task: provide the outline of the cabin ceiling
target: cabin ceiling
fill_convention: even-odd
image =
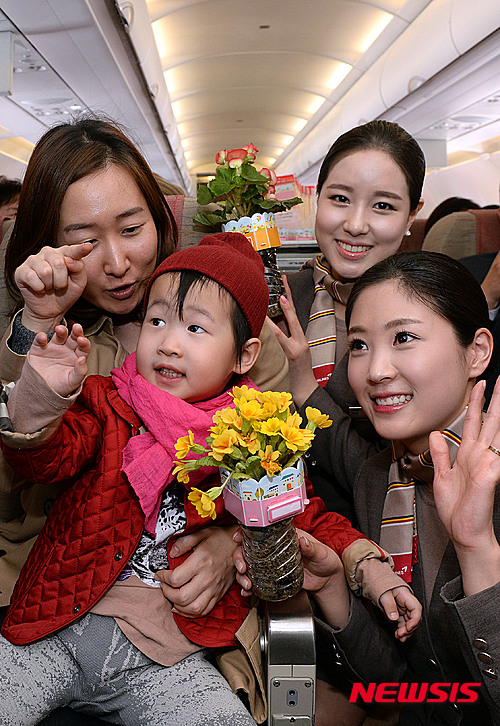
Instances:
[[[249,2],[230,0],[148,0],[147,4],[157,46],[188,166],[195,173],[213,169],[215,153],[220,149],[238,148],[251,142],[259,149],[258,162],[271,167],[295,139],[314,120],[325,103],[341,87],[345,91],[409,24],[427,4],[428,0],[408,3],[403,0],[367,0],[363,2],[348,0],[286,0],[253,0]]]
[[[14,68],[12,93],[0,95],[0,148],[22,161],[48,126],[91,109],[106,113],[129,128],[155,171],[192,193],[195,176],[213,173],[215,152],[252,143],[259,149],[258,164],[303,177],[304,183],[314,183],[318,163],[337,134],[358,123],[380,116],[396,120],[421,140],[444,143],[453,154],[499,150],[500,129],[500,3],[496,0],[475,0],[473,15],[468,0],[0,0],[0,29],[14,32]],[[460,62],[467,49],[497,33],[485,52],[475,56],[443,84],[437,82],[451,61]]]

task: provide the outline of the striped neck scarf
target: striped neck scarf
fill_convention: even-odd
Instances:
[[[308,341],[311,353],[314,375],[320,386],[324,387],[328,381],[334,369],[335,363],[337,337],[336,332],[335,310],[340,305],[345,307],[353,283],[343,283],[333,278],[331,269],[324,255],[320,255],[305,264],[313,268],[314,292],[314,298],[305,334]]]
[[[402,446],[393,441],[393,460],[388,475],[388,487],[383,509],[380,540],[379,544],[391,554],[395,564],[394,571],[406,582],[411,582],[413,565],[417,562],[417,529],[415,499],[415,486],[421,484],[432,484],[434,473],[433,465],[429,450],[417,455],[402,450]],[[451,464],[453,465],[460,445],[466,408],[449,427],[442,431],[449,446]]]

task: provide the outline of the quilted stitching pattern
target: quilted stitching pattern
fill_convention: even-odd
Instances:
[[[56,501],[16,585],[2,632],[14,644],[25,644],[49,635],[85,614],[111,586],[133,553],[143,530],[144,518],[136,497],[121,471],[122,451],[132,432],[136,433],[140,423],[135,414],[116,393],[111,380],[90,376],[87,381],[81,396],[64,418],[64,423],[47,443],[35,449],[15,451],[4,447],[6,458],[25,478],[42,483],[60,481],[67,482],[68,488]],[[234,585],[209,616],[196,619],[176,618],[180,628],[188,638],[203,646],[222,647],[237,644],[234,635],[248,613],[248,602]],[[187,509],[188,525],[185,531],[192,531],[208,523],[198,516],[190,502]],[[184,558],[175,558],[171,564],[177,567]],[[221,517],[218,525],[229,519]]]
[[[90,375],[77,402],[64,417],[63,423],[49,441],[35,449],[13,450],[3,446],[6,459],[25,478],[39,483],[66,482],[69,487],[57,499],[16,585],[1,633],[14,644],[26,644],[53,633],[85,614],[112,585],[136,548],[143,530],[144,517],[135,494],[121,471],[123,449],[131,434],[136,434],[141,423],[132,410],[117,394],[110,379]],[[192,619],[174,615],[180,630],[193,642],[206,647],[237,646],[235,634],[248,613],[248,599],[241,596],[239,588],[235,583],[208,616]],[[295,518],[296,525],[312,533],[341,553],[346,546],[361,536],[343,517],[326,511],[323,501],[313,497],[304,513]],[[187,533],[207,525],[186,497]],[[234,520],[222,511],[222,497],[218,503],[218,526]],[[177,567],[186,558],[170,559],[170,567]]]

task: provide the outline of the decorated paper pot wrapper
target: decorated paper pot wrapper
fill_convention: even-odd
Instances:
[[[307,503],[303,462],[300,458],[295,466],[286,468],[273,477],[265,476],[258,481],[252,479],[234,480],[227,471],[221,469],[221,481],[225,486],[223,493],[225,508],[243,524],[249,527],[264,527],[283,519],[301,513]]]
[[[279,246],[281,245],[278,231],[273,213],[262,212],[253,214],[251,217],[246,216],[236,220],[232,220],[222,225],[223,232],[238,232],[244,234],[250,242],[256,251],[260,252],[261,250]]]
[[[221,481],[226,483],[223,492],[226,510],[232,513],[241,523],[243,535],[243,551],[247,566],[247,572],[252,582],[254,593],[263,600],[279,601],[295,595],[301,589],[303,582],[303,571],[301,554],[295,529],[293,523],[293,516],[302,512],[307,503],[303,463],[300,459],[294,467],[289,467],[273,477],[266,476],[257,481],[253,479],[234,480],[227,471],[221,470]]]
[[[280,296],[285,293],[280,271],[277,264],[276,249],[281,246],[278,230],[276,226],[275,218],[273,213],[262,212],[254,214],[250,217],[246,216],[239,219],[230,221],[222,225],[222,231],[227,232],[238,232],[244,234],[257,252],[261,255],[265,269],[265,276],[269,291],[269,300],[268,315],[272,318],[282,315],[282,311],[279,302]]]

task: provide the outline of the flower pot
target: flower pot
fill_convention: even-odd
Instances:
[[[222,231],[227,232],[238,232],[244,234],[263,259],[265,276],[269,291],[269,301],[268,314],[270,318],[281,316],[282,312],[279,302],[280,296],[285,293],[280,271],[277,264],[276,249],[281,246],[278,231],[273,213],[254,213],[251,217],[243,217],[237,220],[233,220],[222,225]]]
[[[234,480],[228,471],[221,470],[221,480],[225,486],[223,493],[226,510],[232,513],[240,522],[243,534],[243,551],[254,593],[263,600],[279,601],[295,595],[301,588],[303,583],[303,571],[301,555],[292,517],[303,511],[308,501],[306,495],[303,463],[300,459],[295,466],[286,468],[279,474],[272,477],[265,476],[258,481],[252,479]]]
[[[243,544],[243,552],[247,565],[247,573],[251,580],[253,593],[263,600],[270,601],[282,601],[297,594],[302,587],[304,576],[302,561],[297,535],[293,522],[293,518],[289,517],[266,527],[248,527],[242,524]]]

